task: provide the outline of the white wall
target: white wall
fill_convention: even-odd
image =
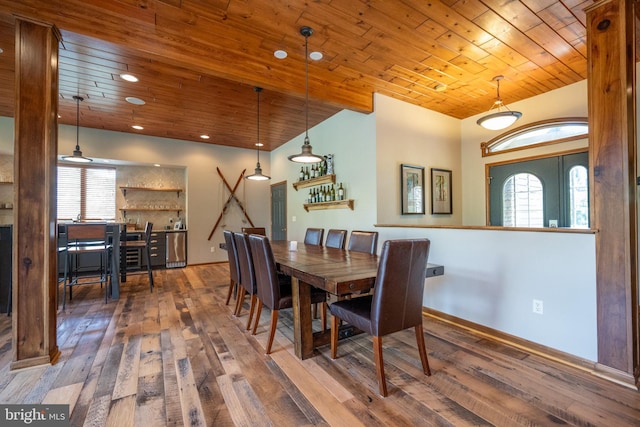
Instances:
[[[185,193],[187,198],[186,211],[186,224],[188,228],[188,264],[195,264],[227,260],[227,253],[218,248],[224,240],[222,233],[223,227],[236,230],[247,224],[240,209],[233,202],[211,240],[207,239],[229,195],[215,168],[219,167],[231,187],[246,167],[248,175],[252,173],[256,163],[256,151],[162,138],[84,128],[80,128],[80,147],[86,156],[105,159],[186,167],[187,179]],[[269,203],[270,197],[269,182],[242,181],[236,194],[243,203],[248,214],[256,226],[268,225],[270,221]],[[13,119],[0,116],[0,153],[13,153]],[[75,146],[76,130],[74,126],[59,125],[59,154],[72,153]],[[270,162],[265,158],[261,163],[265,175],[270,173]]]
[[[462,195],[460,151],[460,120],[382,95],[376,94],[374,99],[376,112],[377,186],[378,197],[377,210],[378,223],[387,224],[459,225],[462,221]],[[425,215],[401,215],[400,192],[400,164],[406,164],[424,167],[425,177]],[[431,181],[430,168],[448,169],[452,171],[452,189],[453,203],[451,215],[431,215]]]

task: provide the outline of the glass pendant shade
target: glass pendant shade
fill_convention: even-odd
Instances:
[[[254,171],[254,174],[246,176],[245,179],[257,181],[271,180],[270,176],[263,175],[259,159],[260,149],[259,151],[260,141],[260,93],[263,89],[259,87],[255,87],[254,89],[257,94],[257,144],[256,142],[257,150],[257,160],[256,167]]]
[[[76,136],[76,146],[74,151],[72,155],[62,156],[61,160],[68,161],[78,163],[88,163],[93,161],[93,159],[84,156],[79,146],[79,105],[83,98],[79,96],[73,96],[73,99],[76,100],[77,106]]]
[[[492,79],[497,82],[497,95],[496,100],[486,116],[484,116],[477,120],[477,124],[489,130],[501,130],[511,125],[520,118],[522,117],[522,113],[517,111],[512,111],[505,106],[500,96],[500,81],[505,77],[501,76],[497,76]]]
[[[306,84],[305,91],[306,96],[305,109],[305,117],[306,123],[304,143],[301,148],[301,153],[288,156],[288,160],[298,163],[316,163],[324,160],[324,157],[312,154],[312,147],[309,141],[308,130],[309,126],[308,122],[309,110],[309,90],[308,77],[309,73],[308,66],[308,37],[314,33],[311,27],[304,26],[300,29],[300,33],[305,37],[305,80]]]

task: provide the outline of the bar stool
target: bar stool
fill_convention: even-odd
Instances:
[[[120,240],[120,248],[122,253],[126,255],[126,250],[132,248],[139,249],[145,253],[147,267],[146,272],[148,275],[150,287],[150,292],[152,292],[154,287],[153,273],[152,271],[150,247],[150,241],[153,227],[153,223],[147,221],[145,225],[144,238],[143,240],[135,240],[127,241],[126,238]],[[144,274],[144,270],[143,272],[126,273],[131,274]]]

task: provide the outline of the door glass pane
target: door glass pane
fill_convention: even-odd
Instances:
[[[588,191],[588,174],[587,169],[583,166],[575,166],[570,169],[569,178],[570,208],[570,227],[575,228],[589,228],[589,214]]]
[[[505,182],[503,189],[503,225],[513,227],[543,227],[544,221],[543,198],[543,190],[541,181],[534,175],[527,173],[519,173],[509,177]]]

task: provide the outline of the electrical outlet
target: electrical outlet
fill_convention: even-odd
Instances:
[[[543,313],[543,301],[534,299],[533,302],[532,309],[533,313],[540,314],[542,315]]]
[[[210,249],[211,253],[215,252],[215,248],[213,245]]]

